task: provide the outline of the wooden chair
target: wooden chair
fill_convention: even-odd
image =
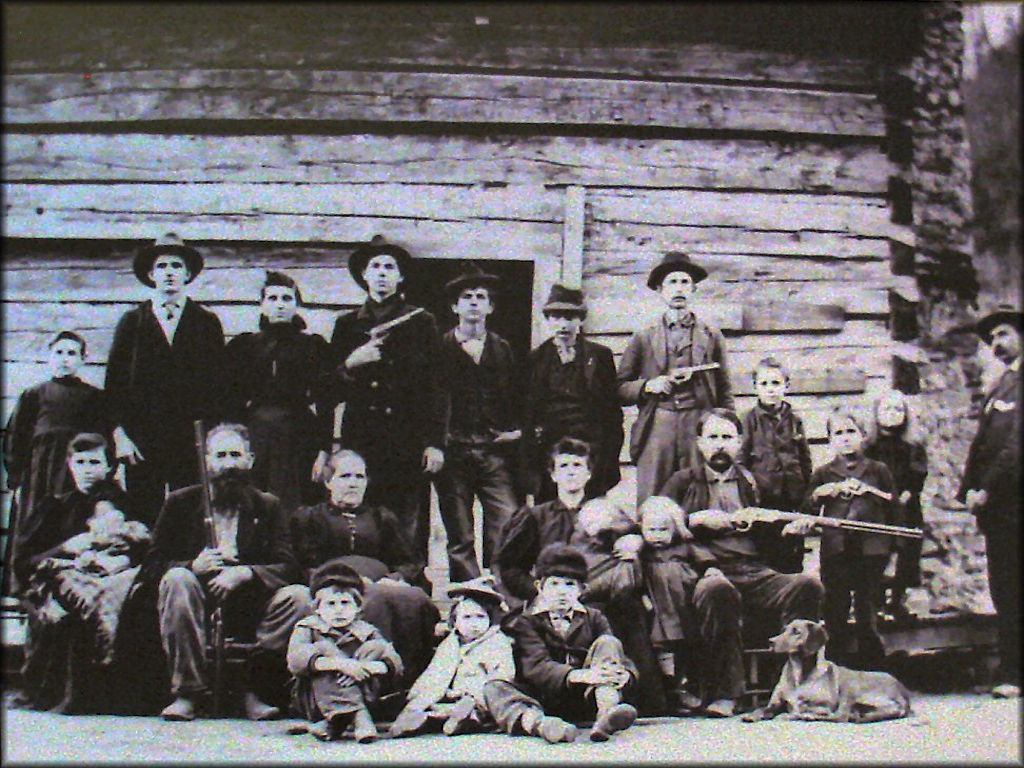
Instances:
[[[243,640],[229,635],[225,632],[224,622],[220,610],[214,609],[207,624],[208,630],[206,649],[207,662],[212,668],[212,717],[223,717],[225,712],[225,700],[228,687],[228,667],[237,668],[246,663],[257,647],[256,642]]]

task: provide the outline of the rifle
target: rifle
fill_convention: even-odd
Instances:
[[[218,544],[213,516],[212,499],[210,488],[208,471],[205,460],[206,452],[205,434],[201,420],[195,420],[194,424],[195,444],[198,457],[204,521],[209,547],[217,550]],[[221,680],[224,666],[224,626],[221,606],[218,601],[211,615],[212,633],[212,642],[214,650],[214,680]],[[221,686],[215,685],[213,706],[215,714],[221,712]]]
[[[669,373],[673,378],[697,372],[714,370],[720,368],[720,364],[716,362],[691,366],[682,366],[671,369]]]
[[[861,495],[865,493],[870,493],[886,501],[892,501],[892,494],[881,490],[856,478],[851,477],[834,484],[840,487],[839,497],[845,500]]]
[[[768,522],[802,520],[811,519],[817,526],[837,528],[861,532],[917,539],[923,539],[922,529],[879,523],[792,512],[759,507],[746,507],[733,514],[737,518],[734,523],[735,530],[747,531],[755,521]]]
[[[423,308],[415,308],[409,312],[393,319],[380,324],[371,328],[368,332],[372,340],[377,341],[383,340],[391,329],[408,321],[415,316],[425,311]]]

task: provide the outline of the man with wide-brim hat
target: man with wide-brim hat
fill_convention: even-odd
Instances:
[[[366,495],[368,503],[387,506],[399,519],[421,567],[426,564],[429,529],[429,476],[436,474],[444,464],[444,400],[438,377],[439,339],[434,315],[407,302],[403,292],[412,258],[407,250],[378,236],[352,253],[347,266],[354,280],[368,295],[364,303],[357,309],[341,314],[336,320],[330,342],[331,396],[323,405],[332,412],[338,403],[345,403],[341,432],[341,446],[358,451],[366,461],[369,476],[373,478]],[[331,453],[332,445],[324,444],[320,456]],[[323,459],[318,459],[316,471],[322,471]]]
[[[618,367],[619,395],[622,401],[639,405],[640,411],[630,435],[630,456],[637,468],[637,505],[658,492],[672,474],[692,462],[697,421],[702,413],[715,407],[734,408],[726,361],[724,338],[719,330],[699,319],[691,308],[697,284],[707,277],[707,270],[680,251],[669,251],[650,271],[646,284],[661,296],[668,309],[655,323],[635,333],[625,351]],[[693,372],[688,368],[715,363],[716,369]]]
[[[441,516],[446,530],[450,579],[461,582],[481,575],[481,567],[491,568],[503,524],[520,505],[514,479],[517,442],[520,438],[517,363],[509,342],[486,326],[493,311],[500,279],[472,262],[445,285],[445,291],[457,324],[442,336],[440,344],[440,381],[445,401],[445,464],[435,479]],[[476,553],[474,530],[474,498],[481,502],[483,530],[482,552]]]
[[[985,538],[989,588],[997,614],[999,663],[993,695],[997,697],[1018,697],[1020,693],[1020,532],[1022,503],[1020,454],[1022,385],[1021,372],[1021,338],[1024,316],[1019,307],[1005,304],[980,319],[976,326],[976,332],[1006,369],[985,397],[976,435],[970,447],[958,497],[973,513]]]
[[[620,482],[619,455],[624,437],[622,410],[618,401],[613,354],[609,348],[585,338],[581,328],[588,312],[582,289],[555,283],[541,308],[549,338],[533,350],[529,356],[527,385],[523,412],[522,489],[532,503],[546,502],[556,498],[556,490],[548,472],[547,463],[551,448],[565,436],[583,440],[591,446],[593,464],[591,477],[586,489],[587,498],[601,495]]]
[[[151,298],[124,314],[117,325],[107,364],[105,388],[115,429],[114,436],[117,458],[126,464],[125,479],[128,493],[145,523],[152,524],[167,492],[198,481],[198,461],[195,451],[193,421],[200,418],[210,423],[222,416],[224,335],[219,317],[188,296],[189,287],[204,266],[200,251],[184,242],[179,235],[170,231],[136,253],[132,267],[138,280],[152,290]]]

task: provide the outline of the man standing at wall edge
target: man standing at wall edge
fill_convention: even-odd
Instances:
[[[1024,325],[1024,314],[1017,308],[1001,305],[998,309],[982,318],[976,326],[976,332],[1006,368],[985,399],[976,435],[970,447],[958,497],[976,517],[978,525],[985,538],[989,588],[997,613],[999,664],[993,696],[997,698],[1015,698],[1020,696],[1020,577],[1021,474],[1020,461],[1022,380],[1021,375],[1021,332]]]

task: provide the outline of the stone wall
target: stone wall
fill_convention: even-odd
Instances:
[[[930,612],[966,611],[983,613],[992,611],[985,573],[984,542],[970,513],[955,499],[970,442],[977,428],[976,414],[982,394],[983,364],[979,362],[977,338],[970,331],[975,315],[978,286],[973,261],[970,155],[961,89],[964,49],[961,5],[942,1],[921,5],[919,40],[901,71],[906,98],[894,104],[894,116],[910,136],[913,151],[904,156],[900,176],[909,192],[909,208],[916,240],[913,270],[921,290],[917,321],[920,335],[912,342],[908,356],[916,371],[910,391],[918,432],[926,441],[930,469],[922,497],[926,536],[922,560],[922,580]]]

